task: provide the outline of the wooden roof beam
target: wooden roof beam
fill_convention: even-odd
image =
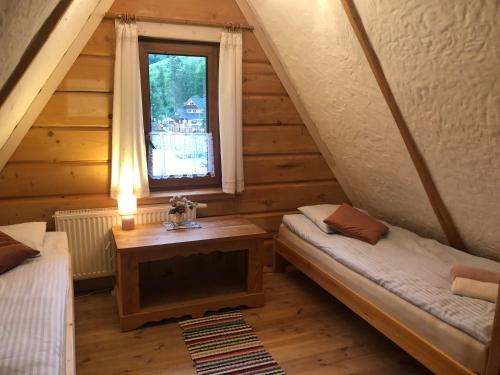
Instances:
[[[57,87],[63,79],[112,4],[114,0],[86,0],[84,1],[72,1],[51,33],[28,67],[12,89],[0,108],[0,171],[1,171],[48,101]]]

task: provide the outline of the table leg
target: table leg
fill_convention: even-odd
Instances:
[[[262,292],[263,288],[263,240],[254,240],[251,244],[248,250],[247,265],[247,291],[250,293],[258,293]]]
[[[118,254],[117,275],[117,279],[119,288],[118,292],[119,294],[118,299],[121,304],[122,314],[124,315],[139,312],[140,308],[139,281],[139,274],[137,258],[134,254]]]

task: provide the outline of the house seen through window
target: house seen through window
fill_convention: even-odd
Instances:
[[[199,44],[159,41],[141,40],[140,45],[140,52],[144,118],[150,189],[154,190],[192,188],[220,185],[220,162],[217,105],[217,72],[218,46],[210,44]]]

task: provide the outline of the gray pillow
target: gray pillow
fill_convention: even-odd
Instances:
[[[324,232],[328,234],[332,234],[337,233],[335,229],[329,226],[323,222],[326,218],[330,216],[340,205],[326,204],[319,204],[321,205],[303,206],[298,208],[299,211],[316,225],[320,229]]]

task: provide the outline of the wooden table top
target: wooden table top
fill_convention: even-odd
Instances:
[[[267,238],[267,232],[262,229],[248,220],[240,216],[222,216],[220,217],[213,217],[196,219],[200,224],[202,228],[194,229],[183,229],[167,231],[165,227],[159,223],[155,224],[139,225],[133,230],[124,231],[119,227],[113,227],[112,231],[115,241],[117,252],[140,248],[148,248],[163,247],[161,248],[175,247],[182,243],[184,245],[205,242],[205,243],[224,240]]]

